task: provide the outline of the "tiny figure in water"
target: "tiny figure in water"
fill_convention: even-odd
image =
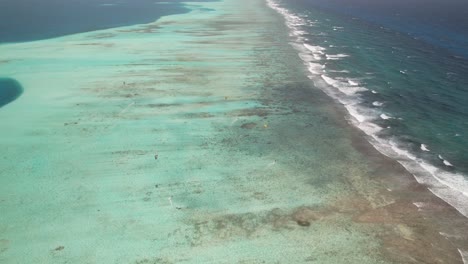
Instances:
[[[158,154],[154,154],[156,155],[154,157],[156,161],[158,158]]]
[[[124,80],[123,85],[126,85],[126,82]]]

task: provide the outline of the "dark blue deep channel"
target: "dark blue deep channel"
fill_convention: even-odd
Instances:
[[[21,87],[20,83],[13,79],[9,78],[0,78],[0,108],[15,100],[22,94],[23,90],[22,85]]]
[[[45,39],[78,33],[131,25],[148,23],[153,22],[163,16],[185,13],[191,11],[179,0],[107,0],[103,1],[87,0],[46,0],[42,1],[28,0],[0,0],[0,43],[22,42]],[[212,2],[218,0],[196,0],[195,2]]]

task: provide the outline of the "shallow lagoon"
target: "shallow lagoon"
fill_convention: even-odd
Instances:
[[[363,140],[361,134],[346,123],[344,111],[310,83],[295,50],[288,45],[288,36],[282,19],[262,1],[228,0],[224,1],[190,5],[191,13],[164,17],[155,23],[106,30],[35,42],[0,46],[0,53],[7,55],[0,68],[5,75],[18,80],[26,91],[21,97],[1,109],[0,164],[0,263],[298,263],[403,263],[411,261],[457,263],[462,261],[457,249],[466,246],[466,238],[456,232],[467,227],[464,218],[420,186],[396,163],[382,157]],[[454,235],[456,239],[449,241],[438,232]],[[426,203],[426,209],[418,210],[414,202]]]

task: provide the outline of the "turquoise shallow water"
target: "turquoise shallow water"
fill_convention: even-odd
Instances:
[[[466,251],[466,238],[458,234],[467,224],[455,211],[414,183],[397,164],[378,155],[356,130],[346,124],[343,110],[311,82],[296,51],[289,44],[290,38],[282,17],[268,7],[264,1],[227,0],[219,2],[188,4],[191,13],[164,17],[154,23],[72,35],[48,40],[0,45],[0,54],[6,54],[0,72],[19,81],[24,88],[24,94],[0,109],[0,146],[0,263],[283,263],[403,263],[416,259],[427,262],[435,258],[450,263],[462,263],[459,250]],[[419,210],[413,203],[422,203],[427,206]],[[443,214],[435,219],[432,209]]]

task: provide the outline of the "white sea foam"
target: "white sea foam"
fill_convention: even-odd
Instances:
[[[349,57],[349,55],[345,54],[336,54],[334,55],[326,54],[326,59],[329,60],[339,60],[343,58]]]
[[[316,61],[321,60],[324,53],[325,48],[319,46],[315,46],[309,45],[305,43],[302,45],[308,50],[312,53],[311,54]]]
[[[442,159],[443,164],[449,167],[453,167],[453,166],[450,162],[446,160],[440,155],[438,155],[438,157],[441,161]]]
[[[392,119],[392,117],[385,114],[381,114],[380,117],[380,118],[385,120]]]
[[[348,84],[352,86],[358,86],[359,84],[359,83],[352,80],[348,79]]]
[[[453,166],[449,161],[445,160],[443,160],[444,165],[451,167],[453,167]]]
[[[294,30],[292,33],[293,36],[301,36],[306,34],[308,33],[302,30]]]
[[[383,105],[383,103],[378,101],[375,101],[371,104],[374,106],[375,106],[379,107]]]
[[[309,62],[309,65],[308,69],[312,74],[316,74],[318,75],[322,73],[323,73],[323,71],[325,67],[325,65],[323,65],[316,63]]]
[[[361,122],[356,126],[367,134],[371,134],[374,135],[380,132],[383,128],[371,122]]]
[[[325,48],[324,48],[320,46],[314,46],[304,43],[303,45],[309,50],[314,53],[324,54]]]
[[[360,113],[359,112],[356,107],[355,107],[352,105],[344,105],[345,107],[352,117],[353,117],[357,120],[359,124],[364,123],[367,119],[368,121],[368,117]]]
[[[468,182],[462,175],[439,169],[411,153],[407,149],[404,145],[399,145],[397,140],[380,137],[379,134],[384,129],[372,122],[378,118],[385,119],[389,119],[393,117],[378,112],[374,109],[368,108],[361,104],[361,100],[358,92],[368,90],[365,88],[335,77],[336,79],[324,74],[324,69],[322,65],[318,64],[309,64],[310,61],[314,63],[325,57],[328,60],[335,60],[346,59],[347,54],[337,54],[335,55],[325,54],[325,48],[304,43],[300,36],[292,36],[293,39],[290,44],[300,52],[305,54],[299,55],[311,73],[309,77],[317,87],[321,89],[328,95],[344,105],[351,117],[350,122],[363,131],[369,136],[369,142],[379,151],[383,154],[396,160],[412,174],[419,183],[427,186],[430,191],[451,205],[467,218],[468,216]],[[278,5],[275,0],[266,0],[269,6],[283,16],[288,27],[292,30],[300,30],[299,25],[310,25],[316,22],[306,20],[291,13],[286,9]],[[452,165],[440,156],[439,157],[447,167]],[[466,263],[468,253],[460,251]],[[380,102],[376,101],[372,105],[380,107]],[[400,74],[406,74],[407,70],[401,70]],[[372,94],[378,94],[376,90],[372,90]],[[365,75],[374,75],[372,72]],[[332,71],[335,73],[340,73],[340,71]]]
[[[349,71],[345,70],[330,70],[330,72],[339,73],[349,73]]]
[[[428,145],[422,144],[421,143],[420,149],[424,151],[429,152],[430,151],[427,146]]]
[[[468,183],[462,175],[445,171],[434,166],[417,157],[401,147],[394,141],[389,141],[376,137],[378,144],[374,145],[379,151],[388,156],[394,158],[410,172],[411,172],[419,183],[429,186],[429,190],[439,197],[444,200],[458,210],[462,214],[468,217]],[[385,146],[390,146],[389,148]]]
[[[367,91],[367,89],[363,87],[354,86],[350,86],[347,82],[342,82],[338,80],[336,80],[325,75],[321,75],[321,76],[326,83],[336,88],[341,92],[347,95],[353,95],[359,92]]]

